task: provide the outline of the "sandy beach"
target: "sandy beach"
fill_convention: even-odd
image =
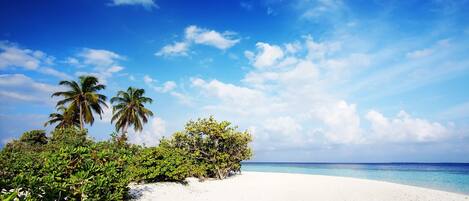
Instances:
[[[131,185],[131,194],[135,195],[137,200],[145,201],[150,200],[181,201],[221,201],[297,201],[318,200],[339,201],[393,201],[397,200],[402,201],[440,201],[444,200],[452,201],[469,200],[469,195],[460,194],[424,188],[379,181],[340,177],[313,175],[278,173],[244,172],[240,175],[234,176],[224,180],[211,180],[200,182],[194,178],[188,179],[188,184],[168,183],[147,184],[139,185]]]

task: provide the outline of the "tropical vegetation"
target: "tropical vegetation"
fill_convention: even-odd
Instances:
[[[248,131],[239,131],[227,121],[218,121],[211,117],[188,122],[183,130],[175,133],[171,137],[161,139],[159,145],[154,147],[145,147],[127,143],[127,131],[130,126],[137,132],[143,130],[143,126],[154,113],[145,106],[152,103],[152,99],[145,96],[145,90],[131,87],[124,91],[120,91],[110,100],[113,111],[112,121],[119,136],[115,132],[109,140],[98,142],[91,139],[84,124],[93,124],[95,115],[103,116],[103,107],[107,107],[106,96],[99,93],[106,88],[95,76],[81,76],[78,81],[62,81],[58,84],[65,86],[68,90],[55,93],[51,96],[61,97],[57,104],[57,112],[51,114],[44,126],[55,125],[54,129],[48,134],[45,130],[34,130],[25,132],[17,139],[6,144],[0,152],[0,200],[129,200],[129,182],[151,182],[168,181],[183,182],[188,177],[223,179],[240,171],[241,161],[249,159],[252,154],[249,144],[252,139]]]
[[[142,131],[143,127],[143,123],[148,123],[148,117],[153,116],[153,112],[143,106],[147,103],[152,103],[152,99],[144,96],[144,89],[137,89],[132,87],[128,87],[127,91],[118,91],[117,96],[113,97],[110,101],[113,106],[113,116],[110,123],[116,121],[115,127],[117,132],[122,131],[121,139],[126,139],[127,130],[129,126],[133,126],[135,131]]]
[[[98,93],[101,90],[105,89],[105,85],[99,83],[98,78],[91,76],[79,76],[79,82],[73,81],[69,81],[65,80],[58,83],[70,89],[67,91],[62,91],[53,93],[51,97],[58,96],[64,97],[63,99],[57,102],[57,107],[63,106],[67,105],[67,110],[77,112],[80,124],[80,129],[84,129],[84,123],[93,124],[94,120],[93,111],[100,116],[100,119],[103,112],[102,106],[107,107],[106,100],[106,96]]]

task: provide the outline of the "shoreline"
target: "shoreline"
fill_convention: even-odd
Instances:
[[[423,186],[410,184],[403,182],[382,180],[369,178],[363,178],[351,176],[333,175],[314,174],[308,173],[285,172],[265,171],[260,171],[251,170],[247,171],[242,172],[261,173],[272,173],[289,174],[306,175],[321,176],[330,177],[349,178],[361,180],[384,182],[385,183],[401,185],[420,188],[433,190],[451,193],[459,194],[469,196],[469,191],[468,193],[450,190],[444,189],[440,189],[436,187]]]
[[[295,201],[306,200],[361,200],[359,201],[374,200],[388,201],[395,200],[462,200],[469,201],[469,195],[403,184],[399,184],[390,182],[347,177],[303,174],[295,173],[280,173],[264,172],[244,171],[240,174],[223,180],[209,180],[201,182],[194,178],[188,179],[187,185],[176,183],[167,182],[147,184],[135,184],[131,185],[131,194],[138,198],[133,200],[164,200],[173,201],[198,200],[212,201],[221,200],[235,201],[262,200],[278,201],[285,200]]]

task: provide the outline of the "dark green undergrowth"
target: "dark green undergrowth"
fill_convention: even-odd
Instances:
[[[201,178],[210,177],[221,179],[240,171],[240,161],[248,159],[251,155],[251,151],[247,144],[251,141],[251,136],[246,132],[239,132],[227,122],[218,122],[212,118],[189,122],[183,131],[177,133],[168,139],[161,140],[159,146],[146,148],[117,140],[113,137],[110,141],[96,142],[90,139],[86,131],[75,128],[64,128],[54,130],[48,137],[44,130],[35,130],[24,133],[19,139],[6,144],[0,153],[0,200],[11,200],[15,199],[26,200],[128,200],[129,182],[150,182],[169,181],[182,182],[188,177],[193,176]]]

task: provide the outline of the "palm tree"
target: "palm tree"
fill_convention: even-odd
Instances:
[[[105,102],[107,97],[97,92],[104,89],[105,89],[105,85],[100,84],[97,78],[93,76],[79,76],[79,84],[75,81],[61,81],[59,84],[67,87],[71,90],[67,91],[57,92],[51,95],[52,97],[57,96],[61,96],[65,99],[58,101],[57,106],[61,106],[68,105],[68,110],[73,111],[78,111],[80,125],[80,129],[84,129],[84,123],[88,123],[92,125],[94,121],[93,111],[99,115],[101,119],[103,111],[102,106],[108,107]]]
[[[78,113],[75,111],[68,110],[67,108],[62,105],[57,108],[58,113],[53,113],[49,115],[49,119],[44,125],[44,126],[51,125],[57,123],[58,123],[55,128],[64,128],[74,126],[78,127],[80,126],[80,122],[78,117]]]
[[[126,139],[125,138],[126,133],[129,126],[133,125],[135,131],[141,131],[143,128],[143,123],[148,123],[148,116],[152,116],[153,114],[150,110],[144,107],[144,103],[152,103],[152,99],[147,97],[143,96],[145,92],[144,89],[137,89],[132,87],[128,87],[127,91],[119,91],[116,97],[111,98],[111,104],[116,103],[116,105],[113,105],[113,116],[111,120],[111,123],[117,120],[115,125],[117,132],[122,131],[122,138]]]

